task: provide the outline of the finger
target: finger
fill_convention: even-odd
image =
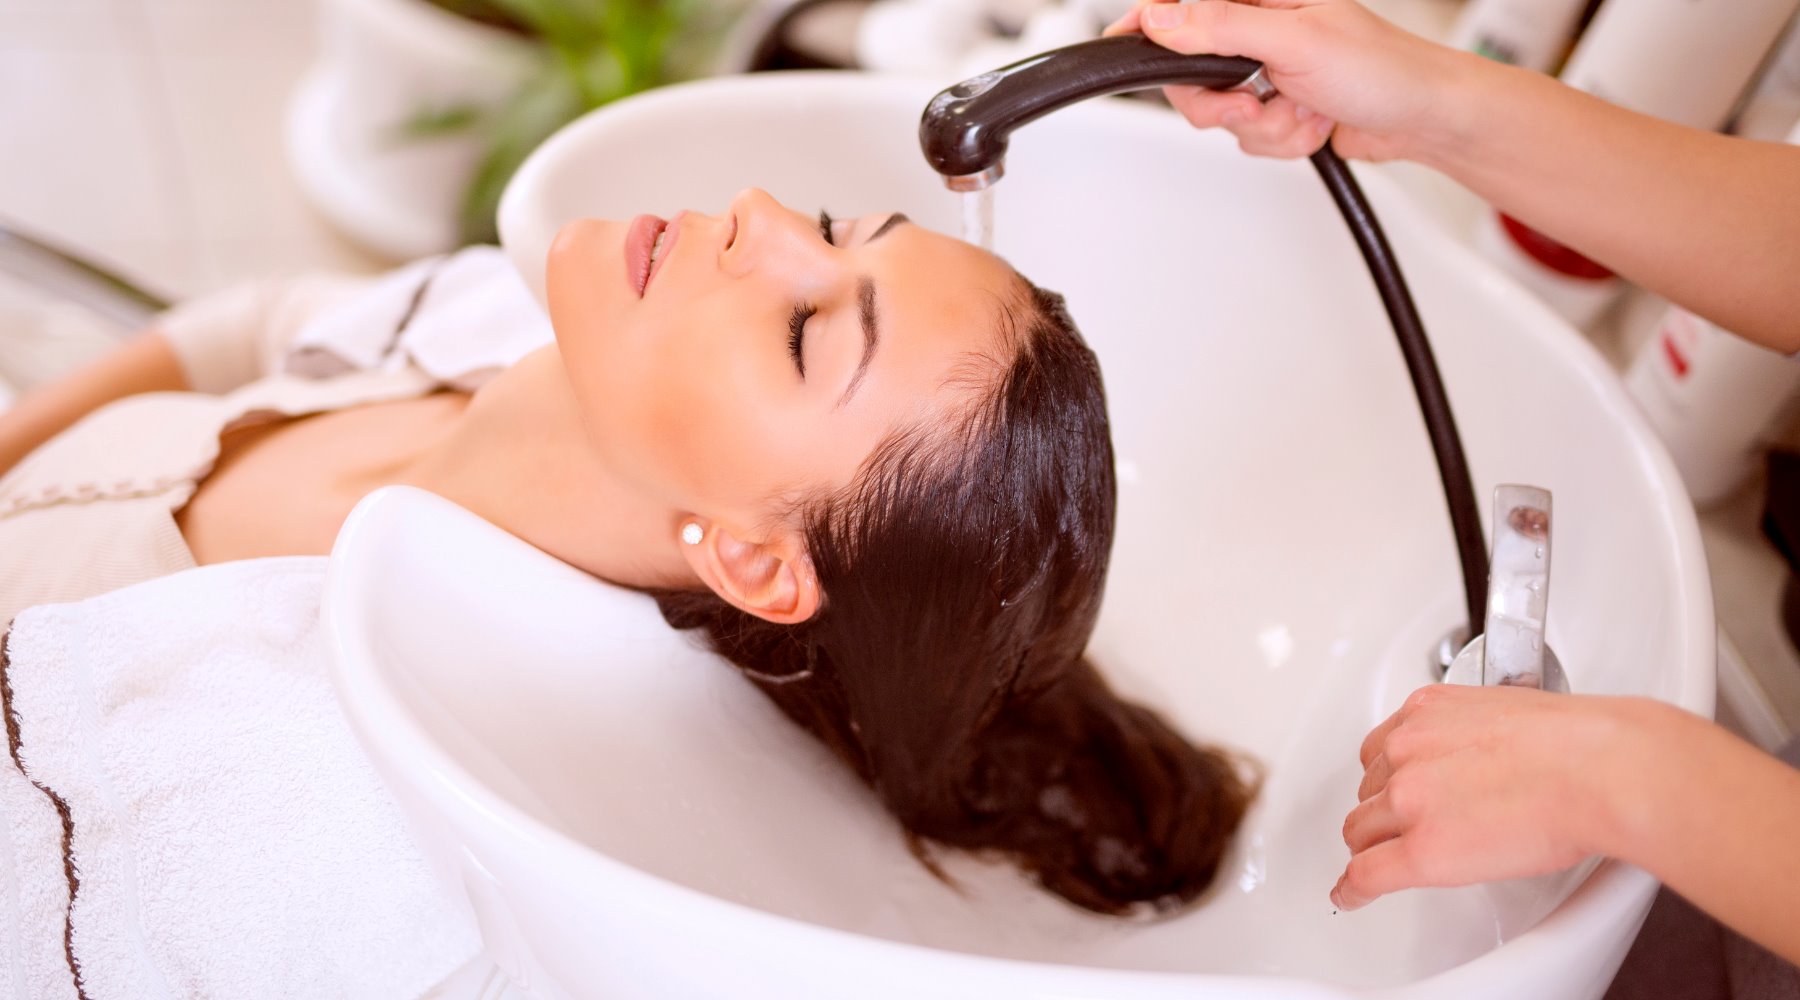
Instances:
[[[1390,839],[1353,856],[1331,892],[1332,904],[1343,910],[1354,910],[1366,905],[1383,895],[1418,884],[1413,874],[1407,846],[1403,839]]]
[[[1368,764],[1358,790],[1358,801],[1365,801],[1385,788],[1393,769],[1388,757],[1384,753],[1380,753]]]
[[[1165,88],[1165,95],[1173,106],[1193,125],[1201,128],[1236,125],[1259,119],[1263,112],[1263,104],[1251,94],[1239,92],[1222,92],[1196,86],[1173,86]]]
[[[1286,11],[1223,0],[1195,0],[1189,3],[1154,3],[1143,8],[1140,15],[1141,28],[1146,36],[1169,49],[1188,54],[1205,53],[1263,58],[1266,53],[1280,49],[1293,29],[1293,17]]]
[[[1401,706],[1385,720],[1379,724],[1366,735],[1360,750],[1360,760],[1365,769],[1374,757],[1382,752],[1389,735],[1410,716],[1439,698],[1445,686],[1441,684],[1429,684],[1411,692]]]
[[[1298,159],[1312,156],[1329,140],[1330,125],[1319,128],[1308,127],[1300,129],[1278,141],[1266,142],[1240,137],[1239,147],[1248,155],[1279,159]]]
[[[1299,108],[1291,99],[1278,95],[1262,105],[1262,111],[1251,120],[1247,120],[1232,130],[1243,140],[1249,140],[1262,145],[1274,145],[1286,139],[1301,123],[1298,116]]]
[[[1266,104],[1263,113],[1254,120],[1230,127],[1244,151],[1253,155],[1281,158],[1291,158],[1309,155],[1320,147],[1329,133],[1330,123],[1308,112],[1305,118],[1300,117],[1301,108],[1286,97],[1278,97]]]
[[[1383,842],[1401,836],[1405,826],[1384,790],[1360,803],[1347,814],[1342,830],[1343,840],[1354,854],[1367,850]]]
[[[1120,35],[1136,33],[1141,30],[1141,16],[1144,4],[1140,3],[1134,6],[1106,27],[1102,32],[1102,37],[1109,37]]]

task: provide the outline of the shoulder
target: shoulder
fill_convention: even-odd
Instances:
[[[198,393],[163,392],[130,396],[101,407],[38,448],[0,479],[0,513],[69,497],[139,492],[151,485],[200,475],[216,453],[216,435],[229,407],[223,398]]]

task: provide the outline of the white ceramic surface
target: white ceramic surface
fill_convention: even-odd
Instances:
[[[320,0],[320,59],[296,90],[288,111],[287,142],[290,165],[308,199],[344,234],[372,251],[400,261],[455,248],[459,236],[457,214],[466,187],[484,152],[480,129],[409,138],[404,127],[418,116],[464,108],[490,111],[507,101],[532,73],[538,58],[532,46],[520,37],[455,15],[422,0]]]
[[[1648,875],[1613,863],[1529,883],[1400,894],[1353,914],[1333,914],[1325,896],[1346,858],[1338,828],[1355,795],[1359,738],[1425,679],[1425,652],[1457,615],[1459,585],[1447,518],[1415,402],[1376,296],[1328,197],[1305,165],[1246,159],[1231,143],[1146,106],[1109,101],[1068,110],[1018,132],[998,199],[998,249],[1038,283],[1063,291],[1106,368],[1121,471],[1119,531],[1106,607],[1091,650],[1123,691],[1159,706],[1195,736],[1245,749],[1268,765],[1267,786],[1208,901],[1174,920],[1132,925],[1077,914],[1001,869],[959,861],[960,895],[925,875],[869,795],[730,671],[663,627],[648,600],[595,582],[427,494],[385,490],[357,509],[335,550],[325,609],[349,717],[443,870],[468,888],[497,961],[541,997],[1599,997],[1655,889]],[[1710,593],[1694,520],[1674,473],[1598,356],[1569,328],[1436,230],[1379,177],[1364,176],[1430,326],[1483,498],[1500,481],[1552,488],[1558,516],[1549,633],[1577,691],[1649,694],[1710,714],[1714,679]],[[547,144],[519,174],[502,210],[502,234],[529,282],[541,289],[543,252],[560,222],[575,216],[721,209],[735,189],[755,183],[799,208],[843,215],[898,207],[923,224],[954,232],[961,210],[918,155],[914,126],[930,88],[870,77],[789,75],[707,82],[645,95],[581,120]]]

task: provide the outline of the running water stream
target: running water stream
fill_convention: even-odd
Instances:
[[[962,239],[991,252],[993,248],[994,197],[992,186],[975,191],[965,192],[962,196]]]

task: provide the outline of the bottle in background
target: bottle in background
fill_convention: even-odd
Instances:
[[[1749,343],[1677,307],[1670,307],[1655,335],[1642,348],[1626,373],[1626,386],[1670,452],[1694,503],[1702,508],[1732,495],[1754,469],[1764,433],[1790,410],[1800,383],[1800,361]]]
[[[1709,505],[1732,494],[1754,468],[1767,431],[1786,421],[1800,397],[1800,359],[1758,347],[1680,308],[1670,306],[1653,336],[1639,348],[1626,373],[1625,385],[1668,448],[1697,507]],[[1799,125],[1786,138],[1800,146]]]
[[[1800,5],[1800,0],[1605,0],[1559,77],[1565,83],[1626,108],[1697,128],[1716,130],[1723,126],[1777,37]],[[1617,298],[1624,284],[1603,266],[1504,216],[1485,219],[1476,234],[1476,245],[1484,255],[1535,292],[1579,329],[1589,329]]]
[[[1540,72],[1553,70],[1574,34],[1588,0],[1470,0],[1452,31],[1448,44],[1496,61]]]
[[[1739,110],[1729,128],[1731,133],[1748,139],[1773,141],[1780,140],[1800,122],[1800,19],[1791,24],[1775,51],[1767,61],[1759,79]]]

